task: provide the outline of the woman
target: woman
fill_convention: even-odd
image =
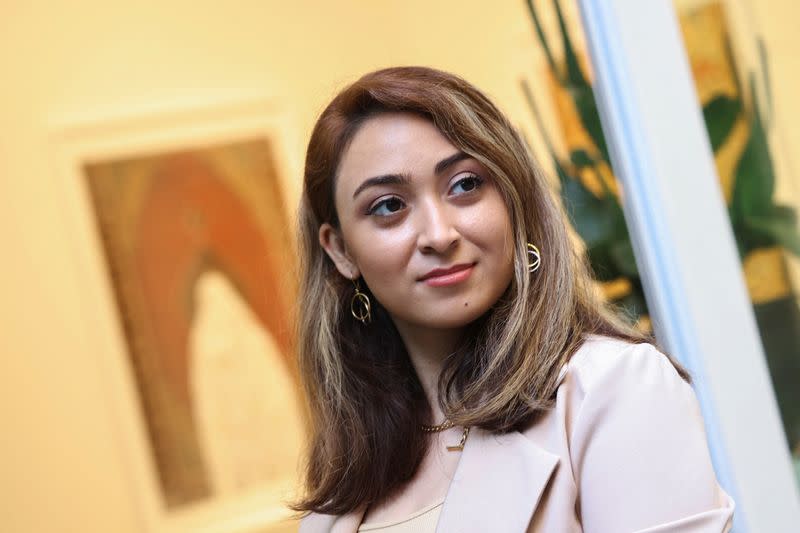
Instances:
[[[301,374],[308,399],[312,433],[305,475],[307,494],[292,508],[311,512],[301,522],[301,532],[412,531],[465,532],[584,531],[728,531],[735,504],[718,485],[710,462],[702,420],[687,372],[648,338],[623,323],[596,297],[588,266],[570,242],[564,213],[519,134],[486,96],[457,76],[425,67],[400,67],[371,72],[340,92],[321,114],[309,142],[299,220],[302,262],[298,347]]]

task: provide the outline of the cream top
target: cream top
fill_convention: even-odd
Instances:
[[[398,521],[383,522],[377,523],[362,523],[356,531],[360,532],[403,533],[434,533],[437,525],[438,519],[444,500],[440,502],[427,506]]]

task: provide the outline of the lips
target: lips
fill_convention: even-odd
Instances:
[[[476,263],[464,263],[445,268],[435,268],[420,278],[419,281],[422,281],[431,286],[436,287],[441,287],[454,284],[459,283],[467,279],[472,273],[472,269]]]

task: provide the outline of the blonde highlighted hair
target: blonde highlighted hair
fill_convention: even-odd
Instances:
[[[430,409],[398,333],[389,315],[365,286],[364,290],[373,302],[373,322],[364,326],[349,313],[354,284],[340,274],[317,240],[323,222],[339,225],[333,198],[339,161],[356,131],[368,119],[382,112],[409,111],[430,120],[454,146],[486,166],[503,197],[512,223],[516,257],[514,275],[508,289],[488,311],[472,324],[459,347],[447,358],[439,380],[439,400],[446,415],[457,425],[476,426],[499,433],[523,429],[553,404],[559,370],[591,332],[637,342],[656,342],[620,319],[610,306],[598,297],[587,259],[572,246],[568,233],[568,220],[557,197],[517,130],[483,93],[458,76],[427,67],[394,67],[368,73],[342,90],[323,111],[313,130],[307,150],[302,198],[299,212],[300,288],[297,342],[298,360],[310,421],[310,443],[305,463],[305,496],[291,506],[294,510],[343,515],[364,503],[380,501],[411,479],[425,452],[425,439],[418,426],[430,422]],[[527,269],[527,242],[535,243],[542,252],[541,265],[533,275]],[[671,358],[678,372],[689,382],[688,373]]]

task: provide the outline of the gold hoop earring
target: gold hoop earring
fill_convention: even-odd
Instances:
[[[369,297],[359,289],[358,281],[354,279],[355,293],[351,299],[350,306],[351,314],[358,320],[365,324],[371,322],[371,305]]]
[[[528,255],[532,257],[532,261],[527,264],[529,273],[536,271],[540,267],[541,263],[541,254],[539,250],[536,246],[531,243],[527,243],[527,249]]]

